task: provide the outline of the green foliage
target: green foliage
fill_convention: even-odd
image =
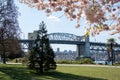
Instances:
[[[54,53],[51,47],[50,48],[49,38],[47,36],[47,32],[46,27],[44,22],[42,22],[41,24],[40,22],[40,27],[38,31],[37,32],[37,36],[36,34],[37,38],[35,40],[33,45],[34,45],[31,51],[30,52],[29,61],[28,66],[30,69],[34,69],[39,73],[44,73],[42,72],[56,69],[56,62],[54,61],[54,57],[55,57]]]
[[[74,64],[75,61],[64,60],[61,60],[57,61],[57,64]]]
[[[116,42],[115,41],[115,38],[109,38],[107,41],[107,42],[112,43]]]
[[[93,64],[93,60],[89,58],[83,58],[79,60],[76,60],[77,63],[82,64]]]
[[[29,58],[24,57],[23,58],[19,58],[11,59],[7,62],[16,63],[23,63],[23,62],[27,64],[29,62],[28,59]]]
[[[61,60],[57,61],[57,64],[93,64],[93,60],[89,58],[82,58],[82,59],[70,61],[71,60]]]
[[[120,61],[118,61],[118,62],[113,65],[115,66],[120,66]]]
[[[33,49],[32,49],[29,54],[29,59],[28,66],[30,69],[34,69],[35,68],[35,64],[36,60],[35,61],[36,56],[35,58],[35,53]]]

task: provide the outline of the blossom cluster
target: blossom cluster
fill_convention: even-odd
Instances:
[[[30,7],[34,7],[38,9],[39,10],[43,10],[45,11],[47,16],[48,16],[52,13],[54,12],[63,11],[65,16],[69,19],[72,20],[77,20],[77,24],[76,27],[80,27],[80,19],[83,17],[82,14],[86,15],[84,16],[86,20],[86,21],[93,25],[92,30],[91,28],[92,32],[93,36],[95,34],[99,34],[101,31],[106,30],[114,30],[112,34],[120,33],[120,0],[18,0],[22,3],[28,4]],[[88,27],[90,28],[92,27]]]

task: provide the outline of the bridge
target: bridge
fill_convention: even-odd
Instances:
[[[78,56],[82,56],[80,55],[84,56],[88,56],[86,57],[90,56],[90,52],[93,51],[93,52],[96,51],[104,51],[102,52],[107,51],[107,48],[106,43],[102,43],[92,42],[89,41],[89,36],[78,36],[73,34],[65,33],[50,33],[52,34],[48,34],[48,38],[49,38],[51,44],[65,44],[76,45],[77,46],[77,50],[76,48]],[[19,40],[19,42],[20,42],[23,49],[29,49],[30,50],[31,49],[34,42],[34,39],[28,40],[24,40],[26,39],[23,40]],[[115,44],[114,47],[114,52],[116,53],[120,52],[120,44]]]

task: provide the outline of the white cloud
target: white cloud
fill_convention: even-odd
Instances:
[[[60,22],[60,19],[58,17],[54,16],[48,16],[47,18],[52,21],[56,22]]]

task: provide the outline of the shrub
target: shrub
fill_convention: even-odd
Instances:
[[[22,62],[27,63],[28,63],[28,59],[25,57],[21,58],[17,58],[10,60],[9,61],[9,62],[18,63],[24,63]]]
[[[74,62],[67,60],[61,60],[56,62],[58,63],[56,64],[72,64]]]
[[[73,61],[67,60],[63,60],[57,61],[57,64],[93,64],[93,60],[89,58],[81,58],[81,59]]]
[[[77,63],[80,64],[93,64],[93,60],[89,58],[81,58],[80,60],[76,60]]]
[[[120,61],[118,61],[118,62],[113,65],[117,66],[120,66]]]

